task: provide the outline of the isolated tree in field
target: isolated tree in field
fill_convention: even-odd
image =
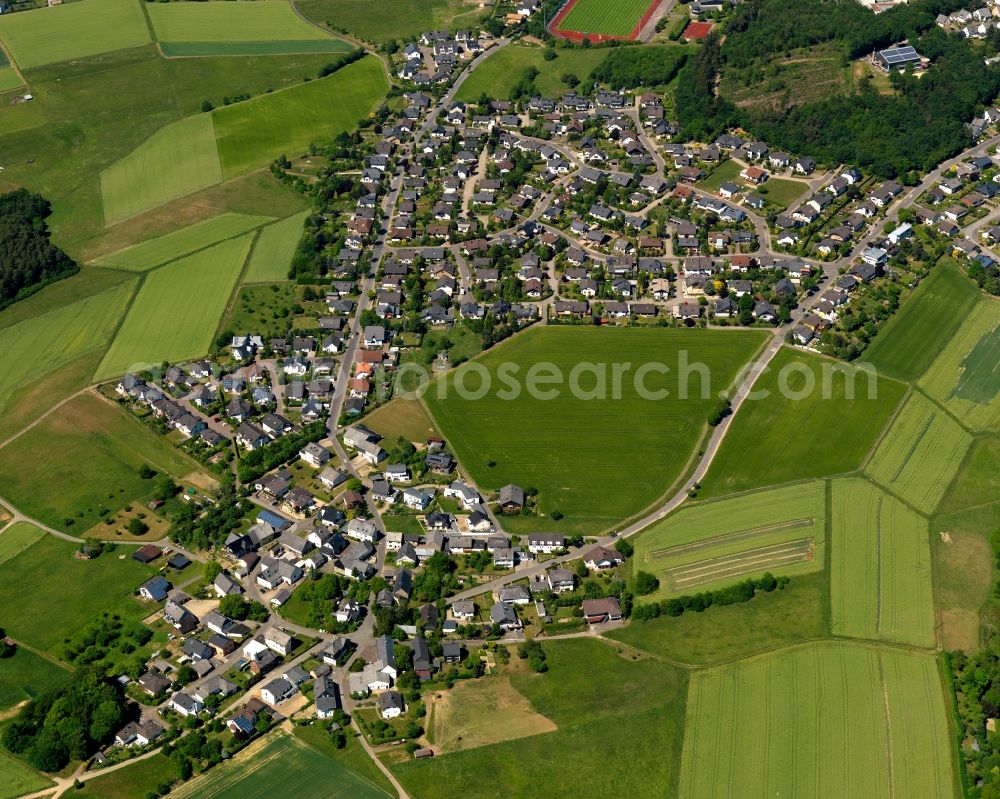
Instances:
[[[144,463],[139,467],[138,474],[141,479],[146,480],[153,478],[156,474],[156,471],[149,466],[150,465]]]
[[[632,587],[636,595],[646,595],[652,593],[658,589],[660,584],[658,578],[654,575],[644,571],[638,571],[633,579]]]

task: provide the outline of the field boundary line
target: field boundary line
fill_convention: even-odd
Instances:
[[[261,226],[250,231],[253,235],[253,238],[248,249],[240,272],[236,280],[232,291],[214,332],[213,341],[221,334],[225,321],[229,316],[235,306],[236,300],[243,285],[242,280],[248,269],[254,252],[261,236]]]
[[[27,87],[28,83],[23,73],[5,44],[0,40],[0,50],[2,50],[9,63],[21,80],[23,85]],[[21,87],[15,87],[6,91],[14,91]]]
[[[893,799],[894,795],[894,782],[895,784],[891,725],[891,713],[885,674],[884,663],[881,653],[877,654],[879,678],[883,701],[883,715],[885,727],[886,743],[886,760],[888,767],[888,799]]]
[[[882,537],[882,511],[885,494],[879,494],[876,505],[875,514],[875,570],[876,582],[875,589],[876,613],[875,632],[880,635],[882,631],[881,619],[882,607],[881,583],[882,561],[881,555]]]
[[[76,671],[73,666],[61,660],[47,651],[41,650],[18,639],[11,638],[17,646],[24,649],[72,674]]]
[[[21,437],[42,422],[50,415],[72,400],[90,391],[92,387],[88,385],[60,401],[58,403],[46,410],[40,415],[13,435],[0,442],[0,450],[1,450]],[[101,348],[97,348],[91,352],[99,352]]]
[[[977,431],[970,428],[949,409],[918,385],[913,389],[934,405],[938,409],[954,421],[970,436],[975,437],[980,434],[989,434],[989,430],[981,431]]]
[[[144,284],[147,273],[137,273],[138,280],[136,282],[136,286],[131,296],[125,304],[123,311],[117,323],[111,331],[108,340],[108,344],[104,351],[101,361],[97,365],[95,372],[89,377],[93,381],[96,375],[112,347],[134,305],[137,298]],[[89,388],[93,388],[101,384],[102,380],[97,382],[92,382]]]
[[[755,528],[750,528],[735,532],[676,546],[655,550],[649,553],[650,557],[665,557],[692,552],[697,552],[703,549],[710,549],[721,543],[754,538],[763,534],[783,532],[816,525],[816,520],[813,516],[801,519],[796,519]]]
[[[1000,504],[1000,499],[997,499],[971,506],[965,507],[937,514],[932,518],[948,518],[948,517],[973,511],[984,510]]]
[[[899,501],[907,507],[912,510],[925,519],[929,520],[932,514],[924,511],[920,509],[891,489],[884,486],[873,477],[863,472],[860,477],[873,485],[879,490]]]
[[[914,384],[907,383],[903,383],[907,388],[906,393],[902,396],[877,437],[862,460],[858,471],[863,471],[869,464],[876,452],[888,435],[888,432],[901,414],[903,408],[915,390]]]

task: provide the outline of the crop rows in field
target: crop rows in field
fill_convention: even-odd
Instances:
[[[932,575],[927,520],[901,502],[861,478],[833,480],[831,510],[831,570],[832,632],[838,635],[896,642],[931,648],[935,644]]]
[[[864,354],[864,358],[881,372],[907,381],[916,381],[928,369],[935,357],[951,339],[975,306],[980,293],[952,259],[943,259],[920,284],[897,312],[881,329]]]
[[[101,187],[105,224],[111,226],[169,201],[208,187],[223,180],[212,114],[201,114],[182,119],[163,127],[136,149],[101,173]]]
[[[239,238],[231,239],[166,265],[149,273],[98,370],[97,379],[104,379],[168,360],[172,361],[198,357],[207,353],[220,319],[243,268],[252,240],[251,234]]]
[[[806,538],[764,546],[734,554],[699,561],[667,569],[664,573],[668,589],[679,592],[695,590],[709,584],[733,581],[744,576],[781,570],[793,564],[811,562],[814,558],[814,539]]]
[[[145,44],[151,41],[141,6],[132,0],[88,0],[84,3],[71,3],[16,13],[3,14],[0,20],[0,38],[7,47],[19,67],[24,70],[49,64],[77,59]]]
[[[297,246],[303,235],[304,220],[309,216],[310,211],[304,211],[263,228],[256,242],[243,283],[264,282],[279,282],[288,280],[290,266]]]
[[[1000,424],[1000,304],[997,300],[983,297],[968,314],[960,327],[920,381],[920,386],[971,428],[979,430],[996,430]]]
[[[744,577],[771,571],[780,574],[795,574],[822,569],[826,513],[824,485],[820,480],[729,497],[688,507],[651,527],[637,538],[635,544],[635,568],[660,576],[662,594],[677,593],[732,583]]]
[[[900,651],[883,651],[844,642],[825,642],[797,647],[697,672],[691,678],[678,794],[689,799],[715,799],[721,796],[792,796],[930,799],[953,795],[950,745],[942,682],[933,657]]]
[[[135,281],[131,280],[105,291],[0,330],[0,351],[3,355],[3,367],[0,371],[0,412],[13,391],[31,381],[107,344],[135,288]]]
[[[588,34],[598,34],[607,36],[626,37],[630,35],[643,16],[651,6],[654,0],[576,0],[575,4],[558,24],[559,30]]]
[[[950,416],[921,394],[913,392],[865,468],[866,473],[879,484],[925,513],[931,513],[936,507],[959,467],[972,441],[971,436]]]
[[[269,222],[273,218],[230,213],[225,213],[103,257],[96,260],[99,265],[130,271],[146,271],[225,240],[241,235]]]

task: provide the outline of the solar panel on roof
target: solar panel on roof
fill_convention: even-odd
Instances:
[[[903,63],[908,61],[919,60],[920,56],[912,46],[903,46],[905,47],[892,48],[879,52],[880,57],[888,64],[894,64]]]

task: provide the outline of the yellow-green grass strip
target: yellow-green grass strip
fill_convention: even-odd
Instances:
[[[158,364],[165,360],[174,361],[198,357],[208,352],[216,328],[243,268],[253,237],[247,234],[240,238],[230,239],[164,266],[148,274],[110,348],[98,369],[97,378],[103,379]]]
[[[160,49],[164,56],[171,57],[230,56],[281,55],[319,53],[348,53],[355,49],[352,44],[343,40],[331,38],[320,40],[288,40],[216,42],[212,41],[178,42],[159,42]]]
[[[297,155],[314,142],[321,142],[353,129],[374,110],[389,88],[382,61],[370,55],[337,71],[328,77],[217,109],[213,113],[219,154],[226,179],[265,165],[282,154]]]
[[[86,0],[86,2],[77,2],[17,13],[0,15],[0,38],[22,71],[48,64],[78,59],[146,44],[150,41],[149,30],[140,4],[134,0]]]
[[[145,271],[217,243],[240,235],[273,221],[273,217],[253,216],[235,213],[225,213],[97,259],[96,264],[129,271]]]
[[[842,478],[832,482],[831,521],[831,567],[832,631],[835,635],[886,641],[930,648],[935,644],[933,594],[928,523],[924,517],[862,478]]]
[[[182,119],[163,127],[129,154],[103,171],[100,178],[105,224],[110,226],[135,216],[167,202],[222,182],[222,173],[212,115],[206,113]]]
[[[4,92],[19,88],[25,85],[23,81],[14,68],[8,65],[4,67],[0,67],[0,92]]]
[[[278,40],[333,40],[333,36],[298,17],[287,0],[216,0],[211,2],[151,3],[146,7],[157,38],[160,42],[262,42]]]
[[[916,392],[911,395],[872,456],[864,471],[876,482],[926,514],[933,512],[958,469],[972,441],[971,435],[947,413],[921,394]]]
[[[690,684],[678,795],[691,799],[715,799],[722,796],[854,796],[869,799],[934,799],[954,796],[951,747],[943,686],[934,656],[833,640],[794,647],[693,673]]]
[[[262,282],[279,282],[289,279],[289,268],[297,246],[303,234],[304,221],[310,215],[310,211],[304,211],[263,228],[255,245],[243,283]]]

